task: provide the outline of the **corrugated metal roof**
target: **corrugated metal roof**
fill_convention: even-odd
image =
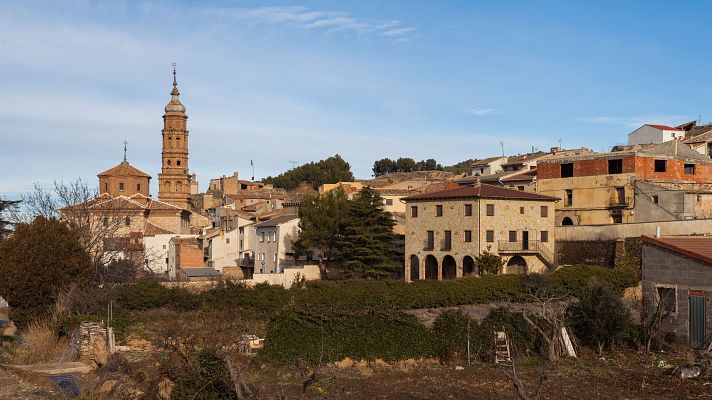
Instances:
[[[189,277],[196,277],[215,276],[219,276],[220,274],[218,271],[212,268],[181,268],[179,269]]]

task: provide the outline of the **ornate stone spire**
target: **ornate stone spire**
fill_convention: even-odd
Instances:
[[[173,63],[173,88],[171,94],[171,98],[170,102],[166,105],[165,110],[166,113],[180,113],[184,114],[186,110],[185,106],[183,106],[179,99],[180,92],[177,87],[176,70],[176,65],[177,64]]]

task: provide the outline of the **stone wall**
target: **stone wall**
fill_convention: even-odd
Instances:
[[[558,241],[556,244],[557,264],[562,265],[573,265],[582,264],[591,265],[614,266],[616,257],[616,240],[600,240],[598,241]]]
[[[661,286],[674,287],[676,291],[676,311],[664,320],[663,327],[665,331],[673,334],[677,343],[688,344],[689,324],[689,290],[701,290],[707,292],[708,299],[712,291],[712,270],[711,266],[654,245],[644,243],[642,247],[643,262],[642,277],[643,295],[655,305],[657,287]],[[708,300],[706,304],[706,336],[712,335],[712,303]]]
[[[667,236],[684,235],[693,235],[712,234],[712,219],[698,219],[692,220],[652,222],[596,225],[586,226],[556,226],[556,241],[581,241],[604,240],[623,240],[630,237],[639,237],[642,235],[655,236],[656,227],[660,227],[661,235]]]

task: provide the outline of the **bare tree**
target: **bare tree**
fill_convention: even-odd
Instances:
[[[670,291],[666,291],[662,296],[655,296],[655,300],[651,302],[648,296],[643,295],[642,300],[635,305],[640,314],[641,321],[645,334],[645,341],[646,351],[650,352],[655,345],[665,345],[663,338],[664,331],[663,326],[664,321],[671,315],[673,311],[668,303],[672,298],[674,301],[674,292]]]
[[[537,386],[533,394],[528,394],[521,377],[517,369],[516,362],[512,357],[511,364],[507,365],[500,364],[499,367],[510,380],[511,381],[518,396],[522,400],[539,400],[543,386],[543,385],[547,378],[547,363],[544,361],[541,368]]]
[[[538,315],[542,318],[544,323],[534,321],[529,313],[525,311],[522,313],[524,318],[531,327],[539,333],[547,345],[547,358],[549,362],[554,363],[558,362],[563,352],[563,345],[561,337],[562,328],[564,323],[564,310],[561,302],[569,296],[556,295],[552,289],[550,281],[544,277],[539,275],[528,275],[523,278],[523,282],[528,291],[529,298],[540,305],[541,310]]]
[[[18,218],[26,222],[38,216],[62,219],[79,234],[81,244],[90,255],[95,269],[97,280],[101,278],[101,270],[106,268],[111,262],[122,257],[125,253],[122,249],[116,250],[116,245],[122,236],[122,232],[129,210],[118,201],[108,196],[102,197],[98,196],[98,190],[89,186],[85,181],[78,179],[72,182],[55,181],[53,190],[49,191],[42,188],[39,184],[35,183],[33,191],[22,196],[22,201],[27,211]]]

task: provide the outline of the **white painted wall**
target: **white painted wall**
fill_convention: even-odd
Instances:
[[[628,145],[644,144],[648,144],[652,143],[656,144],[666,142],[678,138],[684,137],[684,132],[680,131],[667,130],[663,130],[646,125],[645,124],[628,135]]]

